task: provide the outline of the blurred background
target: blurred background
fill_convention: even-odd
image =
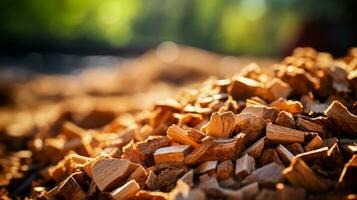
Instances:
[[[3,71],[10,73],[17,69],[17,74],[25,73],[68,73],[90,65],[110,66],[124,58],[137,56],[165,41],[172,41],[176,43],[200,48],[222,54],[237,56],[246,56],[280,58],[287,55],[297,46],[311,46],[321,51],[327,51],[336,56],[341,56],[352,46],[357,45],[356,4],[355,0],[205,0],[101,0],[50,0],[46,1],[34,0],[13,1],[9,0],[0,0],[0,66]]]

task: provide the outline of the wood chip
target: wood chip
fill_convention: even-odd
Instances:
[[[222,162],[217,166],[217,179],[220,180],[225,180],[231,177],[232,177],[234,170],[234,166],[231,160],[226,160]]]
[[[333,101],[331,105],[329,106],[325,112],[325,114],[328,118],[330,120],[335,124],[345,133],[351,136],[356,136],[357,134],[357,116],[349,112],[345,106],[339,102],[337,101]]]
[[[74,176],[71,176],[69,177],[61,183],[58,189],[58,194],[62,197],[67,200],[77,199],[81,200],[86,198],[86,194],[85,193],[77,182],[73,177]]]
[[[116,189],[110,193],[111,198],[115,200],[124,200],[129,198],[135,196],[136,193],[140,190],[140,186],[139,185],[135,180],[131,180],[122,186]]]
[[[271,162],[275,162],[282,165],[283,164],[279,157],[277,153],[274,149],[270,148],[266,148],[258,158],[257,161],[258,165],[261,166],[265,165]]]
[[[305,132],[296,130],[271,124],[267,124],[266,130],[266,134],[267,140],[276,143],[280,143],[284,144],[293,143],[300,143],[304,142],[305,135],[306,133]]]
[[[217,112],[212,114],[209,123],[202,128],[202,131],[206,133],[207,135],[215,137],[223,138],[227,138],[231,135],[235,128],[235,120],[234,113],[230,111],[229,112],[225,112],[221,113]]]
[[[263,150],[265,145],[266,137],[263,137],[260,139],[248,148],[243,154],[245,154],[245,153],[255,158],[259,157],[261,154],[262,150]]]
[[[146,139],[146,140],[141,142],[137,142],[135,145],[135,147],[140,154],[141,158],[141,160],[145,160],[146,159],[156,151],[157,149],[171,145],[170,144],[170,140],[168,137],[164,136],[151,136]]]
[[[169,163],[173,163],[182,164],[185,159],[185,155],[189,153],[191,149],[190,146],[191,145],[176,145],[178,146],[173,146],[160,148],[155,151],[153,155],[154,155],[155,162],[158,166],[158,164]]]
[[[234,76],[219,80],[213,77],[201,84],[194,84],[194,88],[181,88],[171,83],[168,89],[152,80],[185,83],[201,77],[200,68],[190,69],[183,75],[170,65],[192,65],[186,57],[190,55],[196,61],[207,61],[214,64],[220,60],[219,56],[211,56],[206,52],[197,53],[195,49],[179,47],[180,55],[174,62],[163,63],[168,66],[161,78],[159,71],[135,69],[123,76],[102,77],[102,73],[84,73],[73,79],[45,76],[15,84],[5,83],[5,92],[0,90],[0,96],[7,100],[0,111],[0,196],[5,199],[15,198],[36,199],[186,199],[264,199],[355,199],[357,156],[357,48],[352,49],[345,57],[335,59],[331,54],[317,51],[311,48],[296,48],[292,55],[285,58],[272,69],[262,68],[252,62]],[[156,63],[150,55],[140,58],[140,66]],[[176,98],[160,99],[167,91],[177,93]],[[103,86],[92,88],[93,80],[105,82]],[[150,95],[133,95],[142,89],[150,91]]]
[[[304,148],[304,149],[306,152],[314,150],[319,148],[323,146],[323,142],[321,138],[318,135],[314,137]]]
[[[167,136],[173,139],[173,140],[182,144],[190,145],[194,147],[198,147],[200,146],[199,142],[196,141],[195,138],[191,138],[188,132],[188,131],[185,130],[181,128],[176,125],[171,125],[167,130]],[[192,134],[192,131],[191,132]]]
[[[281,159],[284,163],[285,165],[289,165],[291,161],[294,157],[294,156],[288,149],[283,146],[284,145],[279,144],[276,148],[276,151]]]
[[[292,90],[290,86],[286,83],[282,81],[283,80],[277,78],[273,78],[271,81],[267,82],[267,86],[268,90],[272,93],[275,99],[284,98],[286,98],[291,94]]]
[[[356,174],[357,164],[357,155],[353,155],[351,159],[346,163],[341,174],[339,178],[338,183],[342,186],[349,189],[354,189],[357,183],[356,178],[355,179],[357,172]]]
[[[236,129],[238,131],[247,134],[246,139],[248,142],[255,141],[261,136],[266,124],[266,120],[263,118],[255,115],[251,113],[241,113],[237,115],[236,115],[235,119]]]
[[[317,149],[307,152],[302,153],[295,156],[296,157],[300,158],[306,162],[312,161],[316,159],[319,159],[327,157],[328,148],[327,147],[324,147]]]
[[[293,143],[293,144],[286,145],[286,147],[289,151],[295,155],[300,154],[305,152],[304,149],[301,144],[297,143]]]
[[[274,97],[270,92],[265,86],[265,85],[255,80],[247,78],[240,76],[235,76],[237,77],[233,77],[231,86],[230,86],[228,90],[233,99],[238,100],[244,100],[251,97],[256,96],[262,97],[266,100],[271,101],[275,98]]]
[[[277,124],[275,125],[277,125],[289,128],[295,128],[295,122],[294,118],[292,114],[285,111],[280,111],[282,112],[279,112],[278,116],[275,123]]]
[[[220,161],[229,160],[233,160],[237,155],[241,153],[244,147],[243,143],[245,135],[246,134],[239,134],[232,139],[216,139],[202,142],[201,146],[195,149],[189,154],[186,156],[185,160],[185,164],[191,165],[196,164],[198,164],[205,161],[215,160]]]
[[[284,175],[291,184],[295,186],[302,187],[308,190],[313,191],[323,191],[327,190],[328,187],[326,183],[318,177],[316,175],[308,166],[302,159],[297,158],[292,161],[289,167],[284,170],[283,173]]]
[[[282,79],[285,82],[293,89],[293,93],[295,93],[301,95],[306,94],[314,89],[314,81],[312,77],[302,69],[300,68],[295,67],[291,66],[286,67],[288,68],[279,68],[281,69],[278,73],[278,77]]]
[[[277,108],[280,110],[288,112],[294,114],[301,113],[303,110],[303,105],[298,101],[287,100],[283,98],[279,98],[279,99],[271,103],[270,106]]]
[[[218,161],[206,161],[202,163],[195,169],[196,174],[197,173],[200,174],[208,172],[213,170],[214,171],[216,170],[218,163]]]
[[[247,176],[252,173],[255,169],[255,159],[247,154],[244,154],[241,158],[237,159],[236,162],[235,175],[239,177],[242,180]]]
[[[296,125],[298,129],[305,131],[321,133],[324,133],[324,127],[316,123],[306,120],[302,118],[298,118],[296,121]]]
[[[126,179],[135,169],[136,167],[134,164],[127,160],[121,159],[103,159],[95,162],[92,169],[93,179],[94,181],[100,190],[103,191],[109,190]]]
[[[261,184],[275,184],[279,182],[282,178],[282,172],[284,168],[285,167],[281,165],[274,162],[272,162],[268,164],[263,166],[262,167],[257,169],[243,180],[242,184],[248,184],[253,182],[257,182]]]

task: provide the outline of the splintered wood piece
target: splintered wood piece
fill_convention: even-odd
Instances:
[[[324,160],[323,158],[321,165],[325,166],[324,167],[324,169],[329,170],[342,169],[345,163],[344,158],[337,143],[336,143],[328,150],[327,155],[327,156]],[[338,172],[337,170],[336,173]]]
[[[300,143],[304,142],[304,139],[306,132],[300,131],[293,129],[288,128],[279,126],[269,123],[266,127],[266,136],[269,142],[270,141],[276,143],[288,144],[289,143],[296,143],[294,142]]]
[[[306,197],[306,192],[304,188],[295,187],[291,187],[283,184],[282,183],[278,183],[276,186],[276,187],[278,194],[278,198],[281,200],[298,200],[305,199]]]
[[[183,181],[191,187],[195,186],[194,185],[193,179],[194,175],[194,170],[192,169],[190,170],[179,179]]]
[[[294,186],[302,187],[308,190],[313,191],[323,191],[327,190],[328,187],[326,183],[317,176],[316,175],[308,166],[303,160],[299,158],[294,158],[296,159],[293,159],[289,167],[284,170],[283,173],[284,175],[290,183]]]
[[[75,179],[71,176],[70,176],[61,183],[58,189],[58,194],[62,197],[67,200],[77,199],[81,200],[86,198],[86,194],[85,193]]]
[[[61,161],[56,164],[58,165],[53,166],[48,169],[49,174],[55,181],[60,182],[63,180],[76,170],[77,167],[85,165],[86,163],[91,161],[93,159],[88,157],[79,155],[75,153],[71,153],[67,155],[61,160]]]
[[[149,173],[148,177],[146,181],[146,185],[149,190],[153,190],[157,189],[157,176],[153,171],[149,171]]]
[[[219,161],[208,161],[201,163],[195,170],[196,173],[200,174],[205,173],[212,170],[216,170],[218,162]]]
[[[224,138],[229,138],[232,132],[234,131],[235,127],[235,120],[234,113],[230,111],[221,113],[217,112],[212,114],[209,122],[203,128],[202,126],[202,131],[206,133],[207,135],[215,137]]]
[[[130,181],[118,188],[111,192],[110,193],[111,198],[115,200],[124,200],[129,198],[135,196],[135,195],[140,189],[140,187],[138,183],[134,180],[130,180]]]
[[[321,146],[331,148],[335,143],[339,143],[337,142],[339,141],[337,137],[333,137],[329,138],[323,139],[323,145]]]
[[[357,116],[349,112],[347,108],[341,103],[338,101],[333,101],[332,103],[327,109],[324,114],[328,117],[328,119],[332,121],[345,133],[350,135],[351,136],[356,136],[357,134]]]
[[[318,135],[314,137],[304,148],[306,152],[314,150],[323,146],[323,142],[321,138]]]
[[[297,143],[293,143],[293,144],[286,145],[286,147],[291,153],[295,155],[300,154],[305,152],[301,144]]]
[[[121,159],[101,159],[94,163],[92,168],[93,180],[101,191],[104,191],[112,189],[111,188],[125,180],[135,169],[136,167],[134,164],[127,160]]]
[[[171,125],[167,130],[167,136],[171,138],[175,141],[182,144],[194,146],[192,147],[198,147],[201,145],[195,141],[195,140],[190,137],[187,131],[181,128],[176,125]]]
[[[301,95],[306,94],[313,90],[314,88],[314,81],[312,76],[307,73],[304,69],[292,66],[287,66],[289,67],[284,67],[278,68],[281,70],[276,75],[280,78],[285,82],[293,89],[293,93]]]
[[[200,143],[203,138],[207,136],[202,132],[194,128],[188,128],[187,131],[188,137],[189,137],[193,140],[198,143]]]
[[[266,120],[266,122],[275,122],[279,112],[280,112],[279,109],[271,107],[265,106],[247,106],[249,107],[245,107],[240,113],[240,114],[245,113],[249,113],[254,115],[258,117]]]
[[[277,152],[284,163],[285,165],[289,165],[294,156],[288,149],[286,149],[283,145],[279,144],[276,148],[276,152]]]
[[[312,161],[316,159],[319,159],[327,157],[328,147],[324,147],[322,148],[321,148],[307,152],[296,155],[294,159],[296,158],[300,158],[306,162]]]
[[[236,162],[235,175],[239,177],[241,180],[243,179],[250,174],[255,170],[255,161],[254,157],[247,155],[249,154],[244,154],[241,158],[237,159]]]
[[[158,187],[161,191],[170,191],[174,188],[178,178],[180,177],[186,172],[187,168],[178,166],[176,167],[172,167],[166,168],[163,170],[158,174],[156,183]]]
[[[356,180],[357,171],[357,156],[356,154],[352,156],[352,157],[345,165],[342,171],[338,181],[339,185],[340,185],[343,187],[348,188],[353,190],[354,187],[354,190],[357,184],[357,178]]]
[[[236,131],[241,132],[247,134],[246,139],[248,142],[255,141],[260,137],[262,132],[266,125],[266,120],[262,117],[257,116],[251,113],[241,113],[235,116]]]
[[[279,98],[279,99],[271,103],[270,106],[277,108],[280,110],[288,112],[294,114],[301,113],[303,110],[303,105],[298,101],[287,100],[283,98]]]
[[[245,154],[245,153],[255,158],[259,157],[261,154],[262,150],[263,150],[265,145],[265,141],[266,137],[264,136],[248,148],[243,154]]]
[[[129,143],[122,148],[123,154],[121,156],[122,159],[126,159],[134,163],[142,164],[141,157],[140,153],[139,152],[136,148],[135,144],[133,140],[132,139]]]
[[[285,111],[281,111],[281,113],[280,111],[276,120],[276,125],[277,125],[289,128],[294,128],[295,126],[295,122],[294,118],[292,114]]]
[[[274,162],[272,162],[268,164],[263,166],[262,167],[257,169],[243,180],[242,184],[248,184],[253,182],[257,182],[261,184],[275,184],[281,180],[282,178],[282,171],[284,170],[284,166],[281,165]]]
[[[286,98],[291,94],[292,90],[290,86],[286,83],[282,81],[283,80],[276,78],[274,78],[268,82],[266,84],[269,91],[271,92],[275,99],[284,98]]]
[[[144,141],[143,141],[135,143],[135,146],[139,153],[140,153],[142,161],[143,161],[146,159],[158,149],[170,145],[170,140],[168,137],[164,136],[150,136]]]
[[[147,180],[148,175],[144,167],[140,165],[137,166],[137,167],[130,175],[127,179],[126,181],[133,180],[135,180],[140,186],[140,188],[144,188],[146,180]]]
[[[228,89],[228,90],[230,94],[233,98],[235,100],[244,100],[254,96],[258,96],[264,98],[264,99],[269,101],[273,101],[275,98],[271,92],[266,88],[264,84],[257,81],[253,79],[247,78],[240,76],[236,76],[232,78],[232,83]]]
[[[172,146],[160,148],[155,151],[153,155],[154,155],[154,159],[156,164],[171,163],[183,163],[186,154],[190,152],[191,148],[190,149],[190,145],[178,145],[176,146]]]
[[[241,153],[244,147],[243,141],[244,141],[245,134],[241,133],[231,139],[217,139],[209,140],[202,142],[201,146],[197,148],[194,149],[191,153],[186,156],[185,160],[185,164],[189,165],[198,164],[205,161],[215,160],[220,161],[229,160],[233,160],[238,155]]]
[[[279,158],[279,157],[277,153],[274,149],[268,148],[269,149],[265,149],[259,157],[258,156],[257,162],[259,166],[262,166],[267,164],[271,162],[275,162],[279,164],[283,164]]]
[[[324,133],[324,129],[321,125],[310,121],[299,117],[296,121],[296,125],[298,129],[305,131],[320,133]]]
[[[93,174],[92,169],[94,164],[98,161],[102,159],[106,159],[108,158],[103,156],[100,156],[96,157],[96,158],[86,162],[87,163],[83,164],[83,169],[86,174],[91,178],[93,179]]]
[[[229,178],[233,175],[234,170],[234,166],[231,160],[226,160],[222,162],[217,166],[217,179],[220,180],[225,180]]]

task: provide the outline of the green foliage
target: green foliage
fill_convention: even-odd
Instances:
[[[291,8],[299,1],[293,0],[285,1],[251,0],[149,0],[54,0],[26,0],[22,1],[2,0],[0,4],[1,35],[8,38],[27,42],[35,38],[43,38],[49,40],[61,40],[66,41],[87,40],[104,45],[118,47],[124,47],[132,45],[139,46],[146,46],[156,44],[161,41],[169,40],[227,53],[239,53],[257,55],[275,55],[287,41],[291,40],[299,25],[300,19],[299,12]],[[330,2],[328,5],[333,6]]]

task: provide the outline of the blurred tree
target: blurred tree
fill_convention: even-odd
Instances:
[[[352,0],[346,6],[345,1],[331,0],[322,1],[294,0],[153,0],[149,2],[142,0],[88,0],[84,1],[76,0],[24,0],[20,1],[2,0],[0,4],[0,43],[8,46],[6,52],[11,50],[16,51],[25,47],[42,46],[44,51],[52,48],[56,50],[62,46],[82,51],[116,48],[147,48],[157,44],[162,41],[169,40],[224,53],[275,56],[283,54],[294,46],[299,44],[320,46],[318,42],[304,41],[297,37],[303,33],[307,33],[312,28],[319,29],[320,23],[339,24],[339,26],[331,25],[334,34],[325,36],[324,40],[331,41],[331,37],[340,39],[340,43],[335,42],[329,46],[336,45],[339,51],[343,48],[356,42],[356,34],[353,22],[345,19],[353,19],[354,13],[348,12],[353,9]],[[318,41],[312,36],[309,40]],[[311,26],[309,22],[314,22]],[[313,31],[318,33],[322,31]]]

